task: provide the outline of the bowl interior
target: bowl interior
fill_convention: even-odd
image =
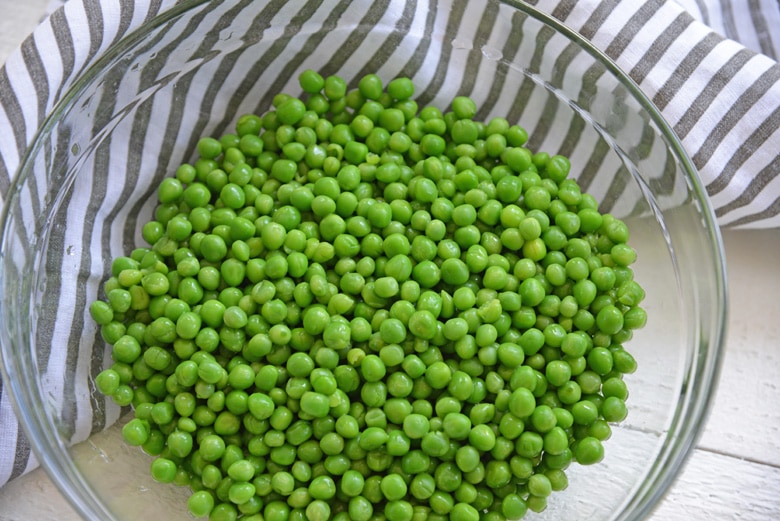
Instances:
[[[377,72],[385,81],[401,75],[414,79],[419,106],[434,105],[444,109],[457,94],[471,96],[479,106],[478,120],[502,115],[528,129],[530,149],[570,156],[574,178],[610,212],[628,222],[637,254],[636,278],[647,290],[648,323],[626,346],[639,362],[639,371],[627,378],[630,391],[628,419],[613,429],[602,465],[569,467],[569,489],[554,494],[540,519],[639,519],[667,487],[693,441],[705,409],[720,349],[725,301],[721,247],[706,198],[679,143],[635,86],[583,40],[526,6],[492,1],[456,2],[225,2],[186,3],[121,43],[77,83],[40,132],[25,161],[6,209],[2,246],[3,354],[10,386],[39,457],[77,508],[88,517],[123,520],[164,512],[167,519],[187,519],[184,489],[154,483],[148,475],[149,457],[124,445],[116,423],[125,412],[97,393],[92,378],[110,362],[110,353],[88,313],[88,304],[98,296],[112,259],[143,243],[139,229],[153,215],[156,185],[181,163],[192,160],[195,143],[201,136],[228,133],[241,113],[265,113],[275,93],[300,94],[296,76],[306,68],[343,76],[353,86],[364,73]]]

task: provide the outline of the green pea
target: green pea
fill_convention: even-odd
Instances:
[[[402,476],[395,474],[390,474],[385,476],[381,479],[380,488],[385,498],[389,501],[396,501],[401,499],[407,495],[407,486]]]
[[[356,496],[349,499],[348,509],[349,517],[354,521],[367,521],[373,516],[373,508],[372,503],[362,496]]]
[[[128,444],[136,446],[144,444],[148,440],[150,433],[150,428],[148,422],[135,418],[126,423],[122,428],[122,435],[124,439]]]
[[[602,444],[598,439],[591,437],[586,437],[577,442],[574,449],[574,454],[577,462],[583,465],[588,465],[600,462],[604,456],[604,448]]]
[[[622,312],[616,307],[612,305],[608,305],[599,310],[596,316],[596,323],[599,329],[605,333],[610,335],[618,332],[622,329],[624,321]]]
[[[470,444],[482,452],[489,451],[495,446],[496,440],[495,434],[489,426],[482,424],[478,425],[475,425],[471,430],[468,437]]]
[[[111,395],[116,392],[121,384],[121,377],[117,371],[109,368],[102,371],[95,377],[95,384],[98,390],[105,395]]]
[[[308,69],[299,74],[298,80],[301,87],[305,92],[314,94],[320,92],[323,88],[325,83],[323,77],[314,70]]]
[[[214,496],[206,490],[202,490],[193,493],[187,500],[187,506],[190,513],[196,517],[204,517],[210,514],[214,507]]]
[[[605,399],[601,410],[605,421],[610,422],[619,422],[625,419],[627,415],[627,409],[624,400],[615,396],[611,396],[606,398]]]
[[[314,392],[305,392],[301,398],[300,406],[302,411],[316,418],[322,418],[328,415],[329,407],[329,400],[327,396]]]
[[[468,416],[457,412],[451,412],[445,416],[442,425],[443,430],[451,439],[462,440],[468,439],[471,433],[472,423]]]

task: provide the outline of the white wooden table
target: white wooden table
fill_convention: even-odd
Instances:
[[[780,520],[780,269],[780,230],[745,231],[727,230],[724,234],[729,276],[730,310],[726,348],[721,378],[710,416],[697,446],[680,476],[650,518],[654,521],[740,520],[745,521]],[[38,469],[0,488],[0,521],[76,521],[80,519],[43,471]],[[0,0],[0,63],[32,31],[48,6],[48,0]]]

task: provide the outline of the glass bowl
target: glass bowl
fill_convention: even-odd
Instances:
[[[563,154],[571,158],[573,177],[610,212],[628,223],[638,259],[634,266],[636,278],[646,289],[647,325],[626,346],[640,364],[637,372],[627,377],[630,391],[628,419],[615,426],[601,465],[569,467],[569,488],[553,495],[543,514],[528,513],[527,519],[642,520],[674,480],[700,433],[717,376],[726,312],[724,259],[719,234],[707,197],[677,137],[639,88],[605,56],[574,32],[524,3],[494,1],[280,1],[186,1],[118,42],[95,65],[81,75],[41,127],[16,176],[3,213],[0,317],[4,378],[38,458],[73,506],[87,519],[132,520],[158,515],[170,520],[188,519],[185,488],[153,483],[148,470],[152,458],[123,444],[119,427],[128,414],[97,393],[93,378],[110,363],[110,352],[87,311],[108,274],[111,260],[141,244],[141,227],[153,214],[156,185],[181,163],[192,160],[197,138],[227,132],[241,113],[265,113],[277,92],[300,93],[296,76],[305,68],[342,76],[354,87],[356,78],[373,71],[386,81],[400,75],[414,79],[420,106],[435,105],[445,109],[456,95],[472,96],[479,108],[476,120],[502,115],[528,129],[530,150]]]

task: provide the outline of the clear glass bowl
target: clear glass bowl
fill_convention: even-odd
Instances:
[[[570,466],[568,490],[553,495],[544,514],[528,514],[527,519],[642,520],[671,484],[700,432],[717,375],[725,321],[726,295],[724,260],[719,234],[707,197],[683,148],[657,110],[628,77],[583,38],[525,4],[490,0],[451,1],[325,2],[187,1],[114,45],[97,64],[82,75],[43,124],[16,177],[4,210],[0,280],[0,312],[4,380],[40,461],[74,507],[88,519],[134,520],[152,516],[186,520],[185,489],[154,483],[148,475],[149,456],[123,445],[118,427],[123,412],[97,394],[92,379],[111,359],[88,312],[113,259],[141,244],[140,227],[153,215],[154,187],[180,163],[191,159],[199,136],[223,134],[243,112],[264,113],[277,92],[298,93],[297,74],[307,68],[353,80],[374,71],[386,80],[402,75],[414,79],[420,104],[445,108],[455,95],[471,95],[480,109],[478,117],[505,116],[529,130],[531,150],[569,155],[574,176],[603,206],[629,224],[638,258],[635,277],[647,288],[648,323],[626,347],[638,359],[639,371],[629,377],[629,418],[614,428],[603,463],[591,467]]]

